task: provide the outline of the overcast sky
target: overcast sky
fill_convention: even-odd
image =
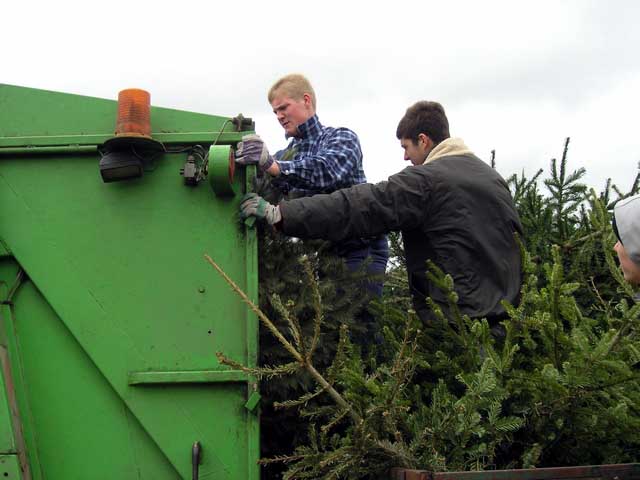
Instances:
[[[498,169],[505,177],[522,170],[532,176],[540,166],[548,170],[551,157],[561,158],[565,137],[570,136],[569,168],[587,168],[586,184],[600,189],[609,176],[624,190],[629,189],[640,160],[638,122],[640,107],[640,1],[625,1],[429,2],[266,1],[202,2],[83,1],[33,2],[4,1],[2,8],[0,83],[4,83],[113,99],[121,89],[133,87],[149,90],[153,105],[228,116],[241,112],[253,118],[272,152],[287,144],[265,96],[270,86],[279,76],[296,71],[307,75],[317,91],[319,119],[326,125],[351,127],[361,137],[365,171],[370,181],[381,181],[406,166],[394,130],[407,107],[418,100],[440,100],[448,114],[452,136],[460,136],[477,155],[487,161],[495,148]]]

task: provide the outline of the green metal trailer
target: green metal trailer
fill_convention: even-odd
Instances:
[[[113,138],[118,106],[117,101],[4,85],[0,85],[0,380],[0,478],[45,479],[257,479],[259,451],[258,391],[255,379],[219,364],[214,354],[219,351],[248,366],[255,365],[257,352],[257,319],[203,258],[209,253],[254,301],[257,297],[257,253],[255,232],[237,220],[238,197],[251,179],[251,170],[230,171],[232,147],[252,125],[242,120],[155,107],[151,107],[152,138],[162,149],[141,157],[142,177],[105,183],[101,165],[107,153],[103,147]],[[202,172],[209,149],[210,173],[217,195]]]

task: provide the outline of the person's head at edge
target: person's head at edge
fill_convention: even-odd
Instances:
[[[617,237],[617,242],[614,246],[614,250],[616,251],[625,280],[636,285],[640,285],[640,195],[636,195],[618,202],[614,208],[613,221],[614,231]]]
[[[305,122],[315,114],[316,108],[316,98],[315,93],[308,79],[300,74],[290,74],[281,78],[273,84],[268,93],[268,100],[279,122],[284,129],[287,137],[295,137],[299,135],[298,126]]]
[[[404,151],[404,160],[409,160],[414,165],[422,165],[434,147],[449,137],[449,124],[444,109],[440,103],[431,101],[420,101],[409,107],[397,127],[396,135],[399,140]]]

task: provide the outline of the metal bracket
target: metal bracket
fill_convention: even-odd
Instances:
[[[231,121],[236,128],[236,132],[247,131],[251,131],[255,130],[255,122],[250,118],[245,118],[240,112],[237,116],[232,118]]]
[[[247,401],[244,406],[248,411],[253,412],[255,412],[254,411],[258,405],[261,399],[261,395],[257,392],[254,391],[249,397]]]

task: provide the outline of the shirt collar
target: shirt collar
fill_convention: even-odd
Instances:
[[[310,138],[316,137],[320,135],[322,131],[322,126],[318,118],[317,114],[315,114],[297,127],[300,136],[295,138],[301,139]]]

